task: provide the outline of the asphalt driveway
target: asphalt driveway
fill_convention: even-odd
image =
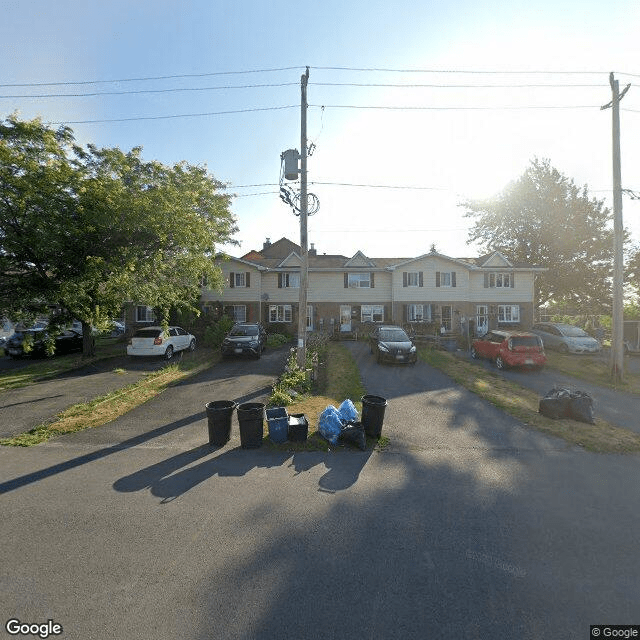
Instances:
[[[498,370],[493,363],[487,360],[472,360],[468,352],[458,351],[457,355],[489,370],[528,389],[535,391],[542,397],[549,391],[555,387],[564,388],[586,392],[592,397],[594,405],[594,415],[603,419],[612,424],[640,433],[640,398],[626,393],[591,384],[546,367],[539,371],[532,371],[520,369],[512,369]],[[640,357],[630,356],[627,365],[635,371],[639,369]],[[573,356],[578,358],[605,357],[607,356]]]
[[[373,452],[339,448],[326,453],[240,449],[236,418],[231,443],[218,449],[207,447],[204,402],[214,399],[262,400],[286,358],[286,351],[269,351],[259,362],[233,361],[204,372],[104,427],[71,435],[28,449],[0,448],[0,492],[3,505],[0,593],[3,616],[34,624],[51,619],[63,626],[62,638],[210,639],[301,638],[589,638],[589,624],[639,624],[640,564],[637,547],[640,524],[640,488],[637,456],[595,455],[531,431],[421,362],[414,366],[377,366],[362,343],[349,343],[367,391],[388,398],[383,431],[392,441],[386,450]]]

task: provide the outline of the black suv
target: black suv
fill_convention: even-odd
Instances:
[[[249,355],[259,360],[266,346],[267,333],[263,326],[259,323],[237,323],[232,328],[227,335],[224,340],[221,347],[221,352],[223,357],[235,355]]]

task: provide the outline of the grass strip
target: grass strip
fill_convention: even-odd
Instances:
[[[101,426],[115,419],[157,396],[169,386],[205,370],[218,361],[218,356],[209,351],[199,351],[178,362],[151,373],[135,383],[113,392],[85,403],[76,404],[57,415],[52,422],[39,425],[27,432],[13,437],[0,440],[0,446],[21,446],[26,447],[39,444],[57,436]]]
[[[85,358],[80,354],[58,356],[38,361],[16,370],[8,370],[0,372],[0,391],[24,387],[39,381],[50,379],[100,360],[124,355],[124,345],[109,339],[99,340],[97,344],[95,357]]]
[[[623,382],[616,382],[612,381],[609,361],[600,355],[583,354],[585,355],[561,354],[554,351],[547,350],[547,367],[576,378],[596,385],[640,396],[640,374],[631,372],[629,365],[630,359],[637,356],[625,356],[625,374]]]
[[[569,419],[553,420],[538,413],[540,395],[485,369],[478,365],[459,358],[449,352],[426,348],[421,348],[419,354],[421,359],[441,371],[466,388],[527,425],[545,434],[560,438],[568,443],[578,445],[589,451],[601,453],[640,453],[640,434],[610,424],[598,417],[593,425]]]
[[[269,448],[286,451],[323,451],[334,450],[335,446],[330,445],[320,434],[317,429],[320,415],[329,404],[338,407],[346,399],[351,399],[361,416],[362,410],[361,397],[366,394],[356,362],[347,348],[336,342],[329,342],[319,355],[318,378],[314,383],[311,393],[305,395],[286,407],[289,414],[305,414],[309,424],[309,435],[306,442],[288,442],[280,444],[272,443],[266,435],[262,443]],[[379,440],[367,438],[367,448],[383,449],[389,442],[388,438],[382,436]]]

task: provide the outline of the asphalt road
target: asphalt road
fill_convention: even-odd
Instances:
[[[639,457],[595,455],[531,431],[421,362],[412,367],[376,365],[362,343],[349,343],[368,392],[388,398],[383,431],[392,442],[384,452],[341,450],[298,453],[240,449],[236,418],[231,442],[223,448],[207,447],[204,402],[215,399],[261,400],[287,357],[285,350],[266,352],[261,361],[228,361],[179,386],[106,426],[61,438],[30,449],[0,448],[0,491],[2,495],[0,609],[5,617],[36,624],[51,619],[63,626],[62,638],[128,639],[423,638],[589,638],[589,624],[640,624],[640,558],[637,552],[640,526]]]

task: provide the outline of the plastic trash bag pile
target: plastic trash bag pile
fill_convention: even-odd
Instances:
[[[339,441],[351,443],[357,446],[362,450],[366,450],[366,438],[363,425],[359,421],[359,415],[353,403],[350,399],[345,399],[337,410],[333,405],[327,406],[320,416],[318,430],[323,437],[331,444],[335,445]]]
[[[539,403],[539,413],[554,419],[565,418],[569,418],[591,424],[595,424],[593,408],[593,400],[587,393],[580,391],[574,391],[564,388],[552,388]]]

